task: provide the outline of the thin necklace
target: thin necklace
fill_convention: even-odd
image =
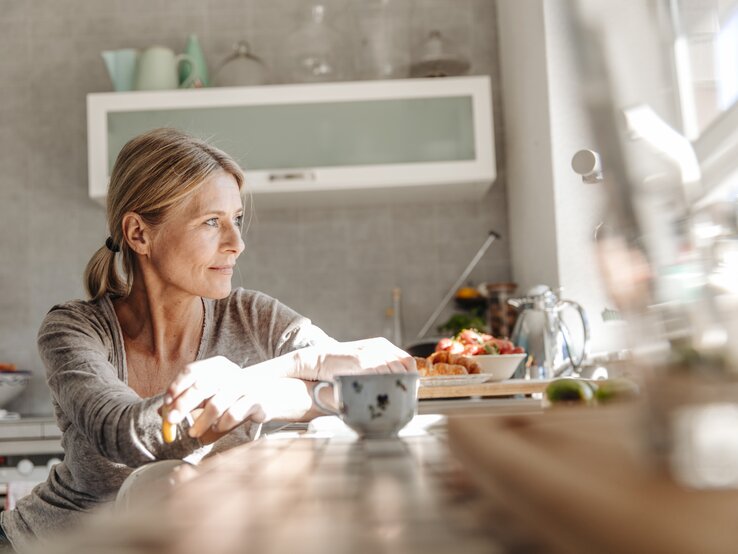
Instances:
[[[203,298],[204,297],[200,297],[201,301],[202,311],[201,328],[201,332],[198,343],[197,342],[197,347],[195,355],[195,360],[199,359],[199,358],[204,340],[205,329],[206,317],[206,311],[205,302]]]

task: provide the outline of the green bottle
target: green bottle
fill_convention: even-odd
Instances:
[[[181,63],[179,76],[180,78],[180,88],[197,88],[209,86],[209,80],[207,66],[204,54],[196,34],[190,34],[186,42],[185,52],[191,60],[191,63]]]

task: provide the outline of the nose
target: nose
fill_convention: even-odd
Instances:
[[[234,224],[230,224],[224,234],[223,241],[223,249],[228,252],[233,252],[237,257],[243,252],[245,245],[241,235],[241,231],[240,227]]]

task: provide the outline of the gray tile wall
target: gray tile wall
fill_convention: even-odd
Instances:
[[[35,372],[30,388],[9,407],[27,413],[51,413],[49,395],[35,344],[36,329],[47,310],[55,303],[83,296],[81,277],[86,261],[107,235],[103,210],[87,198],[85,94],[111,89],[100,55],[100,50],[162,44],[181,51],[188,33],[197,32],[212,68],[228,53],[234,41],[245,37],[268,64],[279,67],[281,38],[294,27],[308,0],[0,0],[0,229],[0,358]],[[439,204],[395,205],[257,212],[247,236],[247,250],[240,261],[234,284],[266,291],[307,315],[340,340],[382,334],[387,324],[384,311],[391,303],[391,287],[402,287],[405,335],[411,338],[482,243],[489,228],[507,234],[505,178],[501,167],[497,183],[482,201]],[[401,0],[396,3],[407,19],[397,43],[416,44],[431,27],[441,27],[472,60],[472,73],[493,75],[496,115],[500,113],[494,0]],[[508,244],[504,240],[493,246],[472,276],[475,282],[510,278]],[[335,25],[352,33],[363,23],[355,18],[356,8],[371,2],[326,1]],[[503,157],[499,116],[496,123],[498,160]]]

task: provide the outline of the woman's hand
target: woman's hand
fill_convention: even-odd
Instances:
[[[224,357],[219,356],[191,363],[176,377],[167,390],[162,412],[171,424],[178,424],[189,414],[196,411],[194,422],[188,433],[192,437],[199,437],[205,442],[212,442],[238,425],[245,420],[250,418],[256,421],[263,421],[265,415],[260,403],[265,391],[258,380],[248,379],[248,372]]]
[[[319,349],[312,347],[296,351],[296,362],[294,371],[288,376],[306,380],[330,380],[337,374],[383,373],[400,373],[417,371],[416,363],[414,358],[384,338],[379,337],[344,343],[335,343],[327,347]]]
[[[177,376],[167,390],[162,413],[171,424],[177,425],[191,412],[195,420],[189,431],[190,436],[199,438],[204,442],[212,442],[247,419],[259,422],[274,418],[279,419],[308,411],[312,402],[302,381],[332,380],[333,376],[340,374],[381,373],[398,373],[417,371],[415,359],[382,337],[344,343],[334,343],[320,347],[308,347],[243,369],[226,358],[219,356],[191,363]]]

